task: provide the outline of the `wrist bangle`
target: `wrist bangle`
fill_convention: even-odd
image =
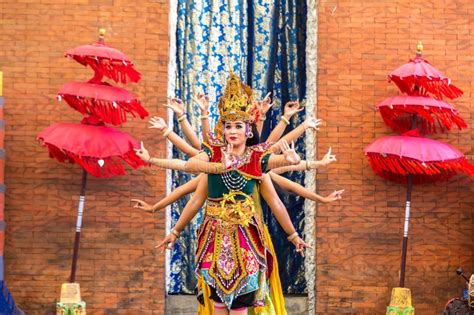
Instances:
[[[290,122],[286,117],[282,116],[281,119],[287,126],[288,124],[289,126]]]
[[[291,242],[296,238],[299,236],[298,232],[294,232],[294,233],[288,236],[287,239],[290,243]]]
[[[168,128],[167,130],[163,132],[163,136],[165,137],[169,137],[168,136],[171,132],[172,131],[171,128]]]
[[[172,234],[176,236],[178,239],[180,236],[180,232],[179,232],[175,229],[173,228],[170,230],[171,234]]]
[[[209,117],[209,115],[201,115],[200,118],[202,120],[208,119]]]
[[[310,171],[309,162],[308,160],[304,161],[306,162],[306,168],[307,172],[309,169]]]
[[[179,122],[180,122],[186,119],[186,114],[184,113],[177,119],[178,121]]]
[[[150,157],[147,162],[149,165],[150,167],[152,165],[152,161],[153,157],[150,156]]]

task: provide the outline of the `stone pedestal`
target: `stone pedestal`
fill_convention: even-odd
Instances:
[[[80,285],[77,283],[63,283],[61,289],[61,294],[60,301],[56,305],[56,315],[86,315],[86,303],[83,301],[81,301],[80,290]]]
[[[410,289],[406,288],[393,288],[391,298],[390,304],[387,308],[386,315],[415,315],[415,310],[412,305],[411,294]]]

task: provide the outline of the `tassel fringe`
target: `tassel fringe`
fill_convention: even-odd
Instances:
[[[431,79],[431,80],[427,77],[419,77],[411,76],[402,78],[394,76],[390,78],[398,86],[402,93],[405,93],[409,95],[422,95],[426,96],[427,93],[431,93],[438,99],[442,99],[443,95],[451,99],[454,99],[461,96],[463,93],[460,89],[453,85],[449,83],[447,79],[439,80]],[[422,89],[419,91],[414,91],[414,85]]]
[[[138,116],[142,119],[148,116],[148,112],[142,107],[140,102],[136,99],[129,101],[131,102],[121,101],[115,102],[116,108],[112,102],[103,100],[96,100],[89,98],[77,98],[76,96],[66,94],[61,96],[70,106],[84,115],[93,115],[98,117],[103,121],[115,125],[119,125],[127,121],[126,113],[130,113],[134,117]]]
[[[141,78],[141,74],[133,68],[133,62],[125,62],[121,60],[114,60],[103,58],[96,59],[89,56],[84,56],[72,55],[73,59],[85,66],[89,65],[94,71],[103,74],[117,83],[121,83],[125,84],[129,82],[138,82]]]
[[[413,114],[417,114],[417,126],[422,134],[432,134],[437,132],[438,127],[442,133],[451,130],[454,125],[460,129],[467,128],[467,124],[459,114],[457,111],[453,111],[449,109],[411,105],[394,105],[393,109],[387,106],[378,107],[384,122],[396,132],[403,133],[412,129],[411,127]]]
[[[107,178],[119,175],[125,175],[125,169],[122,160],[135,169],[141,166],[145,166],[148,165],[137,156],[132,147],[124,156],[116,157],[100,158],[79,156],[71,152],[61,150],[55,146],[47,143],[45,143],[49,151],[50,158],[56,158],[58,161],[63,162],[77,163],[78,164],[89,173],[94,176],[102,178]],[[103,160],[104,162],[103,166],[99,166],[99,160]]]
[[[420,184],[433,182],[447,180],[459,173],[464,173],[470,176],[474,176],[474,165],[470,164],[465,157],[453,160],[436,162],[423,162],[411,159],[401,158],[394,156],[387,156],[385,157],[376,153],[368,153],[367,156],[371,166],[376,174],[388,180],[400,183],[407,183],[407,174],[413,174],[414,184]]]

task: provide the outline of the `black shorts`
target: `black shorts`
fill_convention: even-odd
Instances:
[[[240,295],[235,299],[234,300],[231,306],[231,309],[237,309],[247,307],[253,307],[255,302],[256,295],[256,291],[251,292],[246,294]],[[224,303],[218,295],[216,291],[213,287],[210,287],[211,294],[210,294],[209,298],[216,302],[220,303]],[[198,295],[197,300],[202,304],[204,304],[202,295]]]

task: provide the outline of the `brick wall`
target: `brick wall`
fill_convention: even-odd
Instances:
[[[78,122],[82,117],[64,103],[57,103],[54,95],[65,82],[87,80],[93,75],[91,70],[63,57],[66,49],[96,41],[98,28],[107,28],[106,43],[124,51],[135,63],[143,78],[140,83],[127,85],[127,89],[137,94],[152,114],[164,114],[163,108],[157,106],[166,98],[168,50],[168,1],[142,1],[138,3],[126,1],[10,1],[0,1],[0,69],[4,71],[4,84],[6,132],[5,146],[7,154],[6,167],[6,203],[7,239],[5,256],[6,279],[17,303],[28,314],[52,314],[60,294],[60,286],[69,276],[81,174],[79,166],[65,165],[48,158],[47,150],[41,147],[35,138],[42,129],[56,122]],[[89,177],[77,276],[77,281],[81,284],[83,300],[88,304],[87,311],[91,314],[162,314],[164,309],[164,256],[153,252],[155,242],[163,237],[164,213],[158,213],[153,217],[131,208],[130,197],[142,197],[151,201],[164,193],[163,173],[147,176],[140,171],[130,171],[128,175],[107,180]],[[165,142],[156,139],[144,120],[132,119],[122,129],[143,140],[153,148],[165,150]]]
[[[362,152],[364,147],[379,136],[390,133],[373,107],[379,100],[397,93],[396,87],[386,82],[385,75],[412,57],[418,40],[424,40],[426,58],[448,75],[466,94],[454,103],[470,126],[468,130],[435,137],[448,140],[474,161],[472,142],[474,134],[471,75],[474,70],[473,48],[468,38],[474,30],[474,5],[467,0],[454,2],[425,1],[417,3],[409,1],[324,1],[319,1],[319,25],[318,116],[328,122],[318,135],[319,157],[332,145],[339,162],[317,176],[318,188],[322,194],[338,188],[346,188],[344,200],[335,206],[319,205],[317,223],[318,254],[317,305],[319,314],[382,314],[389,301],[391,287],[397,286],[405,193],[404,187],[385,182],[374,176]],[[126,87],[140,96],[151,113],[163,116],[164,110],[157,106],[166,96],[168,48],[168,1],[146,1],[138,4],[121,1],[57,1],[4,1],[0,2],[0,69],[5,72],[6,168],[6,219],[7,223],[6,278],[17,303],[29,314],[51,314],[62,283],[68,279],[81,172],[77,166],[60,164],[48,158],[46,150],[38,145],[34,137],[45,127],[59,121],[78,121],[81,117],[65,104],[55,102],[54,95],[64,82],[86,80],[92,75],[90,70],[62,57],[68,48],[95,41],[98,27],[107,27],[106,42],[126,52],[143,74],[142,82]],[[163,314],[164,278],[163,257],[152,250],[154,242],[163,236],[164,216],[162,212],[152,217],[129,208],[130,197],[143,196],[151,202],[164,193],[163,172],[153,176],[130,170],[128,176],[109,180],[89,178],[78,274],[83,297],[91,314]],[[406,284],[411,288],[418,314],[439,314],[446,300],[460,292],[462,284],[452,272],[459,265],[474,271],[473,226],[474,190],[471,179],[461,178],[447,183],[415,188]],[[150,132],[143,121],[132,120],[122,128],[158,150],[164,150],[165,143]]]
[[[470,127],[462,133],[456,130],[447,135],[437,135],[433,138],[447,140],[465,153],[470,161],[474,162],[473,142],[474,138],[474,85],[472,81],[474,65],[474,47],[471,40],[474,29],[474,3],[470,1],[336,1],[321,0],[319,4],[318,116],[328,123],[318,134],[318,149],[321,156],[331,144],[339,161],[326,172],[318,174],[317,181],[320,192],[329,192],[337,188],[346,188],[344,200],[337,205],[322,205],[318,208],[317,227],[318,252],[317,265],[317,314],[382,314],[389,301],[391,288],[397,286],[406,189],[401,186],[386,182],[374,175],[363,153],[364,147],[380,136],[391,133],[373,107],[384,98],[398,93],[396,85],[387,83],[386,75],[415,55],[417,41],[422,40],[425,47],[424,56],[466,93],[461,98],[451,102],[457,107]],[[472,179],[462,177],[446,183],[415,187],[412,197],[412,215],[408,253],[406,284],[411,290],[417,314],[440,314],[449,297],[460,295],[463,285],[454,272],[455,268],[463,265],[466,271],[474,271],[473,223],[474,187]]]

